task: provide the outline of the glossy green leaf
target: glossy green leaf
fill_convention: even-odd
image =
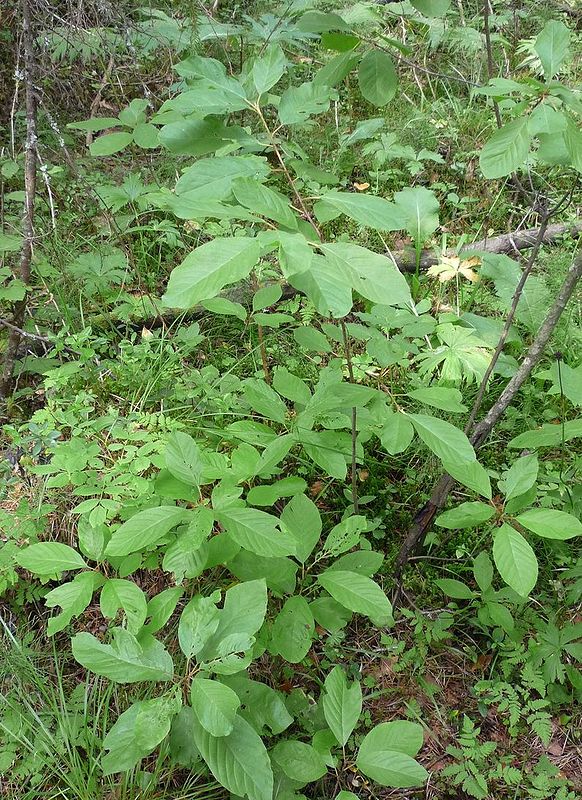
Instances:
[[[285,531],[279,530],[277,518],[262,511],[250,508],[231,508],[217,514],[217,518],[236,543],[245,549],[263,556],[272,557],[294,555],[296,547],[295,539]]]
[[[406,228],[406,216],[397,205],[377,196],[369,194],[357,194],[349,192],[330,191],[324,195],[320,203],[326,206],[331,206],[339,212],[344,214],[363,226],[369,227],[381,231],[392,231]],[[314,208],[317,215],[319,203]]]

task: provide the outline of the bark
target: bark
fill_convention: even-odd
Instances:
[[[34,215],[37,169],[37,104],[34,85],[35,73],[34,40],[31,17],[31,12],[28,0],[22,0],[22,38],[24,58],[24,75],[26,119],[25,166],[25,197],[22,229],[23,239],[19,266],[15,276],[28,286],[30,282],[30,274],[34,240]],[[7,397],[12,392],[14,365],[21,340],[27,305],[27,296],[22,301],[15,302],[13,312],[0,382],[0,399]]]

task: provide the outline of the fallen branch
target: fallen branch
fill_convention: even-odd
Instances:
[[[582,275],[582,250],[580,250],[568,272],[556,298],[520,366],[484,419],[475,426],[468,439],[476,450],[482,445],[505,412],[539,360],[556,326]],[[398,584],[404,566],[422,545],[436,515],[444,505],[455,481],[450,475],[444,474],[435,486],[428,501],[416,515],[398,554],[394,568],[394,576]],[[400,594],[397,587],[396,595]]]

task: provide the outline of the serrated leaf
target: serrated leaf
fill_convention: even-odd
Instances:
[[[528,121],[526,117],[521,117],[508,123],[494,133],[484,146],[481,152],[479,159],[481,170],[484,176],[491,179],[505,177],[518,169],[524,164],[529,152],[531,137],[528,126]]]
[[[362,695],[360,683],[356,680],[349,685],[346,679],[343,669],[336,665],[327,676],[324,683],[323,706],[325,720],[342,748],[346,744],[358,721],[362,710]]]
[[[192,732],[197,747],[213,775],[221,785],[238,797],[246,797],[250,800],[272,800],[273,788],[273,776],[269,757],[261,739],[249,724],[241,716],[236,716],[233,723],[233,729],[229,735],[217,738],[208,733],[202,726],[196,726]]]
[[[337,570],[328,570],[318,576],[318,581],[329,594],[341,605],[350,610],[367,616],[376,624],[383,627],[392,624],[392,605],[378,584],[367,577],[354,572]]]

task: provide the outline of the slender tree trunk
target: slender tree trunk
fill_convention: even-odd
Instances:
[[[29,0],[21,0],[22,18],[22,36],[26,117],[25,170],[25,197],[22,227],[23,239],[19,266],[15,274],[27,287],[30,283],[30,278],[34,239],[34,212],[37,170],[37,105],[35,91],[35,71],[34,38]],[[11,324],[0,381],[0,398],[6,398],[12,392],[14,366],[22,336],[20,329],[23,327],[27,305],[27,296],[14,304]]]

